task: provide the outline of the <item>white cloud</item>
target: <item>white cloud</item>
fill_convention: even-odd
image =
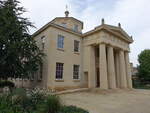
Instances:
[[[123,1],[119,1],[116,5],[116,9],[115,7],[114,13],[115,14],[111,15],[114,22],[119,21],[123,24],[123,26],[128,33],[132,35],[133,35],[134,41],[134,42],[131,46],[131,52],[130,56],[132,63],[133,61],[135,66],[138,62],[137,61],[137,57],[140,52],[146,48],[150,48],[149,42],[150,24],[150,15],[148,15],[148,11],[150,11],[150,6],[149,8],[150,1],[148,0],[121,0]]]
[[[101,24],[101,18],[105,18],[106,23],[110,24],[117,25],[118,22],[121,22],[122,26],[129,34],[129,35],[133,35],[134,41],[134,42],[131,46],[131,52],[130,57],[131,55],[131,61],[135,63],[133,64],[136,65],[137,63],[137,56],[140,52],[146,48],[150,48],[149,40],[150,38],[149,34],[150,32],[150,17],[149,13],[150,9],[149,4],[150,4],[150,0],[99,0],[20,0],[23,4],[24,7],[28,9],[29,13],[28,12],[26,16],[30,17],[32,22],[34,22],[36,27],[39,28],[51,20],[56,17],[63,16],[64,16],[65,6],[67,3],[69,6],[69,8],[71,15],[76,17],[82,21],[84,22],[84,31],[88,31],[96,26]],[[32,30],[32,32],[34,31],[36,30]]]
[[[27,10],[28,11],[25,16],[29,17],[32,22],[34,22],[35,26],[38,28],[39,28],[56,17],[57,16],[64,16],[65,7],[68,2],[67,0],[19,0],[22,4]],[[38,29],[32,29],[31,32],[35,31],[36,30]]]
[[[94,27],[100,24],[101,22],[101,18],[105,18],[106,23],[109,24],[117,25],[118,22],[121,22],[123,28],[127,31],[129,35],[133,35],[134,41],[133,45],[132,43],[131,46],[131,52],[130,56],[131,60],[134,64],[134,65],[138,64],[137,59],[138,54],[143,50],[147,48],[150,48],[149,40],[150,38],[149,34],[150,32],[150,17],[149,13],[150,9],[149,4],[150,4],[150,0],[121,0],[113,1],[113,3],[108,5],[107,6],[107,2],[105,2],[105,5],[101,5],[102,1],[98,0],[98,1],[94,3],[94,2],[85,9],[79,14],[81,19],[83,20],[86,25],[85,26],[85,31],[89,30]]]

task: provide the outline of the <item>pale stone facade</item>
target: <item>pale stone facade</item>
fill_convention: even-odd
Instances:
[[[45,52],[46,56],[44,59],[43,64],[42,76],[41,80],[36,82],[38,86],[43,87],[61,90],[71,88],[79,88],[83,87],[92,88],[108,89],[125,88],[132,88],[131,72],[129,60],[129,53],[130,51],[129,44],[133,42],[132,38],[122,29],[120,23],[117,27],[105,24],[103,18],[101,25],[90,31],[85,33],[82,33],[83,26],[83,22],[80,21],[72,17],[68,17],[69,12],[65,12],[67,17],[60,17],[56,18],[47,24],[39,30],[33,34],[36,41],[41,49],[42,44],[44,43],[43,51]],[[62,49],[58,48],[58,39],[59,35],[63,36],[63,45]],[[79,42],[78,47],[79,51],[74,51],[75,41]],[[62,66],[61,71],[59,74],[59,68],[56,67],[57,63]],[[55,74],[61,75],[61,79],[57,79]],[[74,73],[78,76],[77,79],[74,79]],[[42,40],[44,36],[44,42]],[[74,68],[75,66],[80,68]]]

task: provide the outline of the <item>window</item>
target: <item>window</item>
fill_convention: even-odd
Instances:
[[[45,36],[44,36],[42,37],[41,37],[42,49],[43,51],[45,47]]]
[[[78,31],[78,25],[74,25],[74,31]]]
[[[65,23],[61,23],[61,26],[66,27],[67,27],[67,24]]]
[[[60,35],[58,35],[57,44],[57,48],[63,49],[64,47],[64,36]]]
[[[74,41],[74,52],[79,52],[79,41],[75,40]]]
[[[65,64],[61,63],[56,63],[56,79],[63,79],[63,65]]]
[[[79,79],[79,65],[74,65],[73,68],[73,79]]]

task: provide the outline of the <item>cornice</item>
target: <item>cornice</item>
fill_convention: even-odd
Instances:
[[[68,28],[66,28],[62,26],[55,24],[51,22],[48,23],[41,28],[32,35],[34,37],[38,35],[38,34],[42,32],[49,27],[53,27],[64,31],[67,32],[68,32],[72,34],[76,35],[80,37],[85,38],[90,35],[94,34],[102,30],[106,31],[107,32],[111,33],[111,34],[121,38],[123,40],[129,43],[132,43],[133,41],[133,39],[132,38],[128,36],[128,34],[123,35],[121,31],[124,31],[122,32],[127,33],[123,30],[122,29],[123,28],[119,28],[114,26],[113,25],[112,28],[118,30],[116,29],[121,29],[119,30],[118,31],[118,32],[116,32],[112,30],[111,31],[111,27],[110,29],[108,28],[112,26],[111,25],[101,24],[103,25],[98,26],[94,29],[83,34],[79,32],[76,32]],[[118,33],[119,31],[121,33]]]
[[[78,36],[82,37],[82,33],[78,32],[76,32],[68,28],[63,27],[59,25],[49,22],[49,23],[44,26],[37,31],[32,35],[34,37],[38,35],[38,34],[42,32],[49,27],[54,27],[61,30],[71,33]]]
[[[100,26],[99,26],[92,30],[87,32],[82,35],[83,37],[83,38],[93,34],[102,30],[103,30],[112,34],[118,37],[119,37],[125,41],[129,43],[132,43],[133,41],[133,40],[131,37],[129,40],[129,37],[125,35],[122,35],[116,32],[115,32],[107,27],[106,25],[102,25]]]

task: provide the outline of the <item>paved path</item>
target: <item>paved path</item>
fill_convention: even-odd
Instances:
[[[129,91],[121,90],[105,91],[93,90],[95,91],[85,92],[81,92],[68,94],[64,94],[60,96],[64,104],[69,105],[75,105],[79,107],[83,108],[87,110],[91,113],[150,113],[150,90],[135,90]]]

